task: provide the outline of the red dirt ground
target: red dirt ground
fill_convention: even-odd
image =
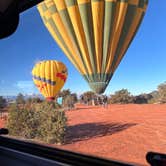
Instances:
[[[0,128],[6,127],[5,126],[6,121],[4,119],[0,119]]]
[[[154,151],[164,153],[166,153],[166,105],[152,104],[154,105],[137,105],[131,104],[129,105],[109,105],[108,108],[88,106],[78,106],[77,110],[69,111],[66,112],[68,119],[68,128],[67,133],[66,144],[61,146],[57,146],[58,148],[62,148],[67,150],[74,151],[97,156],[107,158],[129,162],[134,163],[138,163],[138,165],[147,165],[145,158],[147,151]],[[4,126],[4,122],[0,123],[0,127]]]
[[[131,104],[129,105],[111,105],[107,108],[87,106],[79,106],[77,110],[69,111],[67,112],[69,128],[67,135],[67,144],[62,146],[57,146],[60,148],[98,156],[106,158],[110,158],[127,162],[136,163],[139,165],[147,165],[145,158],[147,151],[153,151],[166,153],[166,105],[137,105]]]
[[[7,116],[4,112],[3,115],[1,112],[0,117],[0,128],[6,127],[5,126],[7,118]]]

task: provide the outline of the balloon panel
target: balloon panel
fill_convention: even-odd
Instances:
[[[136,33],[140,24],[145,13],[148,1],[146,0],[47,0],[42,3],[38,5],[38,9],[43,20],[45,25],[55,40],[64,52],[69,59],[83,76],[93,90],[98,93],[103,93],[111,78],[122,59]]]

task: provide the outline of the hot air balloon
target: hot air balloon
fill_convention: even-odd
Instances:
[[[122,59],[136,33],[143,18],[147,7],[148,0],[46,0],[38,5],[38,9],[45,25],[55,40],[69,59],[83,76],[88,83],[92,90],[99,94],[104,92],[112,77],[115,71]]]
[[[37,87],[41,93],[46,99],[50,101],[50,100],[54,100],[56,95],[60,91],[64,84],[67,78],[67,69],[65,65],[61,62],[50,60],[46,60],[48,61],[42,61],[36,64],[33,69],[32,72],[33,79],[34,83]]]

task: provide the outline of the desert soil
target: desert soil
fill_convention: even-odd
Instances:
[[[60,147],[61,148],[74,151],[97,156],[119,160],[131,163],[136,163],[139,165],[148,165],[145,158],[147,152],[152,151],[166,153],[166,105],[153,105],[139,105],[131,104],[129,105],[109,105],[108,108],[87,106],[78,106],[78,110],[69,111],[67,112],[68,122],[69,128],[68,126],[67,139],[66,138],[67,144]]]
[[[67,111],[66,114],[68,118],[68,128],[66,138],[66,145],[56,146],[59,148],[91,155],[96,156],[117,160],[130,163],[135,163],[138,165],[148,165],[145,158],[147,152],[152,151],[166,153],[166,105],[155,104],[147,105],[142,105],[131,104],[127,105],[109,105],[108,108],[105,108],[97,106],[90,106],[78,105],[76,110]],[[4,127],[4,121],[1,120],[0,127]]]

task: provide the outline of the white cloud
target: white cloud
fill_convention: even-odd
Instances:
[[[25,93],[30,94],[36,92],[36,89],[34,85],[33,81],[17,81],[19,82],[15,82],[17,83],[13,85],[21,91]]]
[[[18,81],[16,84],[17,87],[20,88],[33,88],[34,85],[32,81]]]

